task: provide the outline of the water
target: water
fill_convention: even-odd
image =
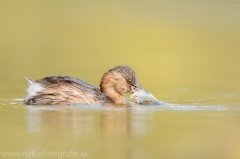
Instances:
[[[174,0],[166,1],[103,1],[77,1],[73,0],[63,1],[33,1],[29,0],[15,1],[2,1],[0,3],[0,83],[0,158],[6,158],[3,153],[20,153],[21,158],[63,158],[138,159],[153,158],[176,159],[240,159],[240,134],[240,53],[240,5],[239,1],[178,1]],[[27,85],[27,81],[23,77],[34,79],[55,75],[67,75],[80,78],[98,87],[102,75],[109,69],[118,65],[128,65],[136,71],[141,85],[158,99],[167,104],[159,106],[144,106],[133,104],[110,106],[106,105],[38,106],[27,106],[22,103]],[[124,95],[131,103],[130,95]],[[12,158],[20,158],[13,154]]]
[[[46,155],[52,151],[59,154],[54,157],[60,157],[61,153],[78,152],[85,158],[84,154],[87,153],[87,158],[161,158],[235,158],[239,158],[239,134],[240,130],[239,123],[240,119],[239,106],[233,105],[202,105],[198,104],[186,105],[168,104],[161,106],[149,106],[131,105],[119,106],[83,105],[61,106],[24,106],[18,98],[6,101],[2,101],[0,106],[1,112],[1,143],[5,145],[1,147],[1,152],[33,152],[36,154],[44,151]],[[41,158],[54,158],[50,157],[42,156]],[[71,156],[68,158],[76,158],[76,156]]]

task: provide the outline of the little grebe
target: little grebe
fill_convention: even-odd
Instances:
[[[124,104],[125,100],[122,93],[133,93],[137,91],[142,90],[142,88],[139,83],[136,75],[134,71],[130,67],[126,66],[118,66],[105,73],[101,79],[100,85],[100,89],[97,88],[79,79],[66,76],[53,76],[34,81],[28,79],[30,84],[27,90],[27,93],[25,98],[24,103],[30,105],[42,105],[71,104],[79,103],[90,104],[107,104],[109,103]]]

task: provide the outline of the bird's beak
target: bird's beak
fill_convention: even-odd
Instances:
[[[132,94],[138,91],[142,90],[142,88],[140,88],[132,86],[131,88],[131,92]]]

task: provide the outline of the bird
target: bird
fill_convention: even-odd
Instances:
[[[134,70],[128,66],[117,66],[104,73],[100,82],[99,88],[96,87],[80,79],[67,76],[52,76],[43,78],[35,81],[27,78],[29,85],[27,89],[25,98],[23,103],[27,105],[60,105],[83,104],[125,104],[125,98],[123,97],[123,93],[130,93],[132,94],[138,91],[143,89],[139,83],[137,76]]]

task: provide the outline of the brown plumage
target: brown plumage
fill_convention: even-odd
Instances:
[[[30,105],[42,105],[71,104],[79,103],[90,104],[106,104],[111,103],[124,104],[125,100],[121,93],[133,93],[137,90],[143,89],[142,88],[139,83],[136,75],[134,71],[130,67],[126,66],[118,66],[105,73],[101,79],[100,85],[100,89],[99,89],[88,83],[76,78],[72,78],[67,76],[54,76],[48,77],[35,81],[29,80],[30,84],[29,88],[27,89],[27,93],[25,98],[24,103]]]

